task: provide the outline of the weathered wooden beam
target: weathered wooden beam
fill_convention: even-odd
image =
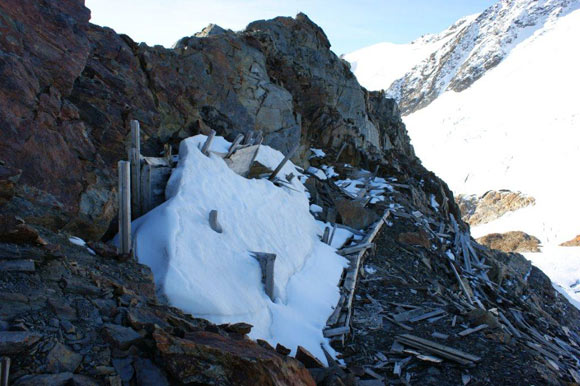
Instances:
[[[136,120],[131,120],[130,124],[131,126],[131,143],[129,151],[129,155],[131,178],[130,192],[131,196],[132,215],[135,219],[141,215],[140,182],[141,161],[140,144],[140,123]]]
[[[449,263],[453,271],[456,278],[459,283],[460,287],[464,293],[468,300],[470,304],[473,304],[473,301],[469,293],[457,271],[452,261],[449,258]]]
[[[335,161],[336,162],[337,162],[341,154],[344,150],[346,148],[347,144],[346,142],[343,142],[336,156]]]
[[[238,134],[233,142],[230,147],[228,151],[228,152],[224,158],[226,158],[226,159],[232,156],[233,153],[237,150],[244,138],[244,135],[242,134]]]
[[[15,272],[35,272],[35,264],[33,260],[29,259],[16,259],[12,260],[0,260],[0,271]]]
[[[469,365],[481,360],[481,358],[461,351],[447,346],[408,334],[398,335],[394,338],[405,345],[430,352],[441,357],[454,361],[463,365]]]
[[[11,359],[8,357],[2,357],[0,360],[0,385],[3,386],[8,386],[9,382]]]
[[[324,337],[329,338],[335,336],[347,334],[351,331],[349,326],[343,326],[341,327],[333,328],[329,329],[325,329],[323,332]]]
[[[328,245],[332,245],[333,240],[337,227],[336,223],[334,224],[333,225],[332,230],[328,241]]]
[[[223,229],[219,222],[218,221],[218,214],[217,210],[211,210],[209,214],[209,222],[210,226],[215,232],[219,233],[223,233]]]
[[[151,165],[145,163],[142,168],[141,175],[141,206],[142,214],[146,213],[152,209],[152,189],[151,182],[152,184],[151,178],[152,170]]]
[[[265,291],[272,301],[274,301],[274,269],[276,254],[258,252],[254,252],[254,256],[259,262],[262,274],[262,282],[265,287]]]
[[[119,221],[119,254],[124,255],[130,254],[131,250],[131,190],[130,163],[127,161],[119,161],[118,164],[119,182],[118,193],[118,201],[119,213],[118,217]]]
[[[204,155],[209,156],[209,150],[216,134],[216,131],[212,129],[207,138],[201,150],[201,151]]]
[[[488,327],[488,325],[486,324],[482,324],[478,326],[473,328],[468,328],[458,333],[459,336],[463,337],[468,335],[479,331],[484,329]]]
[[[299,143],[298,142],[284,158],[272,173],[269,178],[270,181],[273,181],[277,175],[281,170],[288,160],[295,154],[299,147]]]
[[[344,256],[347,255],[359,252],[364,250],[365,251],[370,248],[374,247],[374,243],[363,243],[357,245],[344,248],[341,249],[337,251],[337,253]]]
[[[324,230],[323,235],[321,241],[326,244],[328,244],[328,242],[330,235],[330,229],[327,225]]]

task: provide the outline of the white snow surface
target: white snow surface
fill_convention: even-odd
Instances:
[[[339,298],[338,283],[346,260],[335,253],[337,249],[320,242],[320,227],[309,211],[309,204],[304,187],[297,178],[293,179],[292,188],[298,191],[276,186],[267,180],[247,179],[235,174],[217,154],[203,155],[199,149],[207,137],[200,135],[182,141],[179,153],[179,164],[171,177],[166,190],[167,201],[132,223],[138,259],[153,270],[158,288],[174,306],[218,324],[223,323],[246,322],[254,325],[249,337],[265,339],[274,345],[280,343],[294,351],[299,344],[324,361],[321,343],[333,354],[322,331]],[[265,294],[258,261],[251,255],[251,251],[276,253],[274,302]],[[256,160],[274,169],[283,158],[283,154],[266,146],[261,146]],[[213,209],[218,210],[218,219],[224,230],[221,234],[214,232],[208,224],[208,214]],[[222,137],[216,137],[211,151],[222,152],[230,146]],[[280,172],[281,177],[288,174],[301,175],[289,161]],[[336,238],[337,243],[345,237],[342,231]]]
[[[536,198],[536,205],[508,214],[493,222],[473,228],[472,233],[476,238],[492,232],[521,230],[539,238],[543,245],[542,253],[524,254],[576,301],[580,301],[580,293],[575,293],[571,285],[580,279],[580,248],[557,246],[580,233],[580,209],[578,203],[580,184],[577,169],[580,164],[580,104],[577,97],[580,86],[580,9],[575,9],[548,22],[514,47],[503,61],[462,93],[446,91],[427,107],[404,118],[416,152],[427,168],[431,169],[446,181],[456,193],[481,194],[490,189],[503,189],[518,190]]]

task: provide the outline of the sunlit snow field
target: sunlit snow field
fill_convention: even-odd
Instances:
[[[580,281],[580,247],[557,247],[580,233],[580,179],[578,175],[580,164],[580,77],[578,70],[580,66],[580,10],[576,10],[537,30],[535,34],[515,47],[503,62],[462,93],[445,92],[426,108],[404,118],[416,152],[426,166],[443,178],[456,193],[481,194],[490,189],[519,190],[536,198],[536,205],[505,216],[493,222],[471,229],[475,238],[493,232],[521,230],[539,238],[543,244],[542,253],[525,253],[526,257],[545,272],[557,284],[561,285],[576,302],[580,302],[580,285],[569,287]]]

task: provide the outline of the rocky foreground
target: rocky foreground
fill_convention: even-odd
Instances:
[[[244,31],[236,33],[213,26],[199,35],[181,39],[173,49],[136,44],[128,37],[88,23],[90,13],[81,0],[3,0],[0,4],[0,125],[0,355],[10,359],[10,385],[84,385],[245,384],[249,385],[370,384],[395,371],[397,359],[376,367],[376,357],[407,358],[389,352],[400,325],[371,325],[365,315],[368,307],[393,307],[390,313],[404,312],[387,302],[425,307],[434,293],[446,314],[467,325],[474,305],[467,305],[452,270],[441,262],[450,244],[434,237],[412,213],[422,213],[450,233],[461,214],[446,184],[424,169],[415,156],[395,102],[361,88],[345,63],[333,54],[324,32],[304,15],[251,23]],[[263,132],[264,143],[285,152],[300,143],[294,162],[307,168],[310,147],[324,148],[333,158],[328,162],[373,170],[378,164],[381,176],[397,178],[402,188],[391,197],[399,212],[381,236],[376,254],[369,261],[378,271],[380,280],[362,279],[353,318],[354,334],[337,347],[346,365],[307,371],[318,364],[304,353],[298,360],[286,356],[286,349],[248,340],[249,326],[244,324],[216,326],[169,306],[157,298],[150,269],[116,254],[106,243],[117,230],[116,162],[126,158],[130,119],[142,122],[145,154],[158,155],[165,144],[177,145],[181,139],[213,129],[232,140],[238,133]],[[480,298],[485,312],[500,309],[517,325],[510,307],[549,343],[548,348],[522,338],[512,338],[499,321],[489,332],[474,333],[461,348],[483,357],[472,373],[475,384],[520,383],[521,379],[559,384],[577,381],[569,352],[578,354],[579,313],[551,288],[548,278],[518,255],[493,252],[482,247],[492,289]],[[389,382],[454,383],[466,372],[448,361],[424,367],[411,353],[410,366],[385,380]],[[74,235],[90,241],[91,251],[68,241]],[[468,233],[468,225],[459,220],[457,232]],[[381,214],[386,208],[378,204],[372,208]],[[510,361],[500,367],[499,357]],[[476,279],[463,279],[475,287]],[[427,337],[432,331],[417,331]],[[500,293],[501,302],[491,296]]]

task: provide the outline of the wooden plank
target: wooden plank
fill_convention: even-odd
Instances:
[[[343,142],[336,156],[335,161],[336,162],[337,162],[340,156],[344,150],[346,148],[347,144],[346,142]]]
[[[136,120],[131,120],[130,124],[131,126],[131,143],[129,151],[129,155],[131,179],[130,190],[131,198],[132,214],[133,218],[138,218],[141,214],[141,200],[140,195],[141,191],[140,186],[141,159],[140,146],[140,123]]]
[[[119,203],[118,201],[119,213],[118,217],[119,229],[119,246],[118,250],[120,255],[128,255],[131,251],[131,192],[130,169],[130,163],[127,161],[119,161],[118,166],[119,180],[118,195]]]
[[[329,338],[335,336],[337,336],[347,334],[350,332],[350,327],[346,326],[342,326],[342,327],[333,328],[329,329],[325,329],[323,332],[324,337]]]
[[[334,224],[333,225],[332,229],[329,239],[328,244],[331,245],[332,245],[332,243],[337,227],[336,223]]]
[[[238,134],[230,147],[228,151],[228,152],[224,158],[230,158],[235,151],[237,150],[244,138],[244,135],[242,134]]]
[[[151,172],[152,166],[146,163],[142,166],[141,175],[141,208],[143,215],[152,209],[152,197],[151,176]]]
[[[295,154],[299,147],[299,143],[298,142],[284,158],[276,168],[270,176],[268,180],[273,181],[277,175],[281,170],[288,160]]]
[[[393,319],[399,322],[402,322],[407,321],[415,317],[420,316],[425,314],[425,310],[422,308],[419,308],[411,310],[396,314],[393,315]]]
[[[397,335],[396,339],[402,338],[403,340],[416,342],[421,344],[426,347],[430,347],[441,351],[446,352],[455,356],[466,359],[473,362],[478,362],[482,359],[477,356],[455,349],[451,347],[445,346],[435,342],[409,334]]]
[[[460,287],[464,293],[468,300],[470,304],[473,304],[473,301],[471,297],[468,292],[466,287],[458,273],[451,259],[448,260],[456,278],[458,280]]]
[[[9,260],[0,260],[0,271],[11,272],[35,272],[35,264],[33,260],[29,259],[13,259]]]
[[[212,143],[216,134],[216,131],[212,129],[207,138],[201,150],[201,151],[204,155],[209,156],[209,151]]]
[[[329,239],[330,235],[330,228],[327,226],[326,226],[323,233],[321,241],[326,244],[328,244]]]
[[[442,314],[446,314],[446,312],[442,309],[437,309],[430,312],[409,319],[410,322],[415,322],[434,317]]]
[[[463,337],[468,335],[479,331],[484,329],[488,327],[488,325],[486,324],[482,324],[478,326],[473,328],[468,328],[458,333],[459,336]]]
[[[330,316],[327,321],[327,326],[332,326],[336,324],[340,315],[341,312],[344,304],[346,300],[346,297],[342,293],[339,300],[339,301],[333,312]]]
[[[361,251],[365,251],[370,248],[374,247],[374,243],[361,243],[363,244],[358,244],[356,245],[343,248],[337,251],[337,253],[344,256],[347,255],[356,253]]]
[[[0,385],[3,386],[8,386],[9,384],[10,367],[11,363],[11,359],[8,357],[2,357],[0,360]]]

